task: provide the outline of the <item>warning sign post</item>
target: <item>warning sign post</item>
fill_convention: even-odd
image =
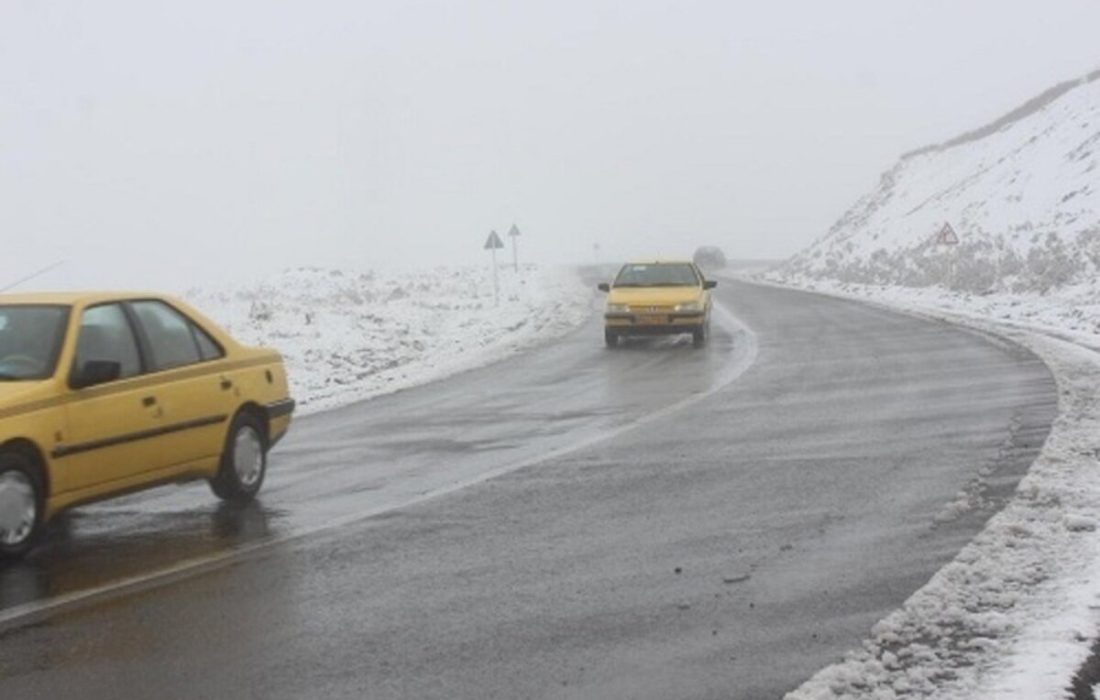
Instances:
[[[945,222],[943,226],[936,235],[935,240],[936,245],[940,246],[944,246],[955,251],[948,257],[950,258],[948,268],[946,272],[947,278],[945,281],[947,288],[955,288],[957,280],[958,250],[957,246],[960,242],[960,238],[955,230],[949,222]]]
[[[507,235],[512,239],[512,246],[514,270],[518,273],[518,238],[521,234],[517,226],[513,223]]]
[[[959,244],[960,240],[956,232],[950,223],[945,223],[936,236],[936,243],[940,245],[955,245]]]
[[[483,248],[491,251],[493,270],[494,298],[494,305],[499,306],[499,279],[496,255],[496,251],[504,247],[502,240],[495,230],[492,230],[487,238]]]

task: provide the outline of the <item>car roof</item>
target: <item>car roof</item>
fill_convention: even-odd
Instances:
[[[81,291],[71,292],[48,292],[21,294],[0,295],[0,305],[62,305],[66,306],[87,305],[115,301],[133,299],[171,299],[166,295],[158,293],[138,292]]]

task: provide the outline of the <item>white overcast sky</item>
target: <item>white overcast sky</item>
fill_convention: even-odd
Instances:
[[[60,259],[66,263],[29,286],[168,286],[301,264],[385,267],[487,261],[481,246],[489,230],[519,224],[523,258],[547,261],[591,260],[597,242],[606,258],[690,254],[698,244],[720,244],[731,257],[784,257],[815,239],[905,151],[977,127],[1054,84],[1100,67],[1100,0],[871,0],[540,2],[225,1],[1,0],[0,10],[0,284]]]

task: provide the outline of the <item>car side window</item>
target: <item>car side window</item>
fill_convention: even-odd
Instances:
[[[205,361],[224,357],[224,352],[217,342],[212,339],[208,333],[196,324],[191,322],[191,329],[199,349],[202,361]]]
[[[75,367],[79,368],[89,361],[106,361],[120,363],[120,378],[132,377],[140,373],[142,369],[140,355],[130,322],[120,304],[112,303],[92,307],[85,310],[82,315],[77,341],[74,363]]]
[[[200,362],[204,359],[191,321],[165,303],[158,301],[150,300],[129,303],[148,342],[151,357],[152,369],[157,371],[170,369]]]

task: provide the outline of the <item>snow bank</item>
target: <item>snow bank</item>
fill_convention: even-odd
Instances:
[[[1100,277],[1065,286],[1047,293],[1013,293],[1009,292],[977,294],[956,291],[937,286],[918,288],[882,285],[866,285],[803,277],[791,277],[769,273],[765,277],[791,286],[828,293],[874,299],[891,305],[937,312],[948,312],[962,317],[979,320],[992,319],[1003,325],[1025,328],[1068,340],[1100,350]]]
[[[590,313],[592,295],[573,270],[522,266],[518,274],[510,268],[501,270],[499,307],[494,304],[492,272],[488,267],[443,268],[397,275],[336,269],[296,268],[254,283],[189,290],[183,296],[243,343],[276,347],[285,357],[293,393],[303,412],[315,412],[434,380],[495,361],[565,333],[580,324]]]

